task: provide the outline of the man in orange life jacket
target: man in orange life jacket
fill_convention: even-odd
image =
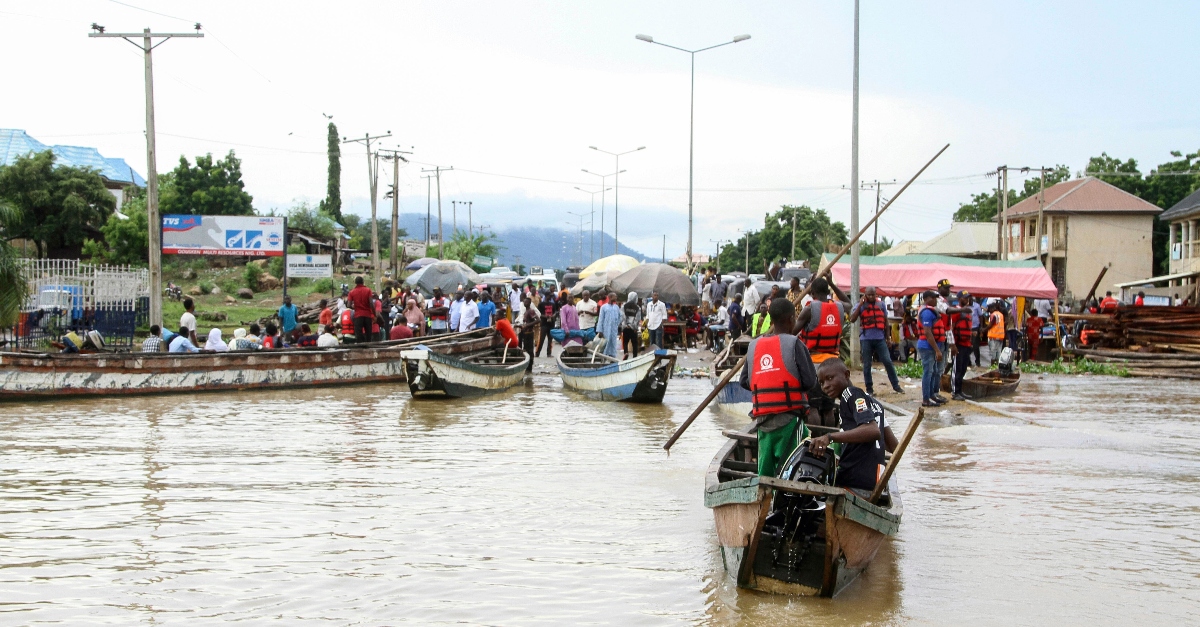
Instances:
[[[783,297],[772,300],[769,309],[772,325],[770,332],[753,340],[747,350],[745,366],[740,376],[740,385],[752,392],[753,406],[751,413],[758,434],[758,471],[759,475],[776,476],[779,465],[790,455],[807,431],[799,419],[807,413],[808,405],[806,392],[817,385],[817,377],[809,352],[801,341],[791,332],[795,315],[795,307]]]
[[[831,359],[823,362],[818,369],[819,384],[827,395],[840,400],[841,431],[813,438],[808,443],[810,450],[821,458],[831,442],[841,443],[843,447],[838,464],[836,484],[866,496],[874,489],[884,467],[884,451],[894,451],[898,442],[886,420],[881,405],[870,395],[849,383],[850,371],[841,359]]]
[[[887,315],[877,298],[876,287],[870,286],[865,288],[863,298],[848,318],[850,323],[861,320],[860,342],[865,386],[868,394],[874,394],[871,368],[873,357],[877,357],[883,365],[894,392],[901,394],[905,392],[900,386],[886,341],[887,325]]]
[[[811,294],[813,299],[798,315],[793,332],[801,338],[811,354],[814,364],[819,364],[827,359],[839,357],[843,322],[849,312],[849,300],[843,292],[823,278],[812,280]],[[808,425],[837,426],[836,405],[834,399],[827,397],[815,383],[809,391],[809,410]],[[839,300],[830,300],[831,287]]]

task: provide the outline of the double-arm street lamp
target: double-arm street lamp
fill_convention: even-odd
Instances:
[[[591,196],[591,216],[589,221],[592,226],[589,230],[590,252],[590,257],[591,261],[595,261],[594,232],[594,196],[597,192],[602,194],[607,190],[604,188],[594,191],[586,190],[580,187],[574,188]],[[602,204],[602,222],[603,220],[603,202]],[[603,236],[603,228],[602,233]]]
[[[567,213],[579,218],[579,240],[578,238],[579,263],[580,267],[584,266],[583,261],[582,234],[583,220],[588,214],[584,213],[568,212]],[[567,223],[573,226],[575,225],[568,221]]]
[[[601,256],[604,256],[604,251],[603,236],[605,232],[605,193],[603,192],[613,188],[605,188],[607,177],[618,175],[625,172],[624,170],[608,174],[601,174],[590,171],[586,169],[582,169],[581,171],[600,178],[602,190],[601,195],[601,222],[600,226],[601,236]]]
[[[646,149],[642,146],[635,149],[619,153],[615,153],[600,149],[594,145],[588,148],[614,156],[616,165],[614,176],[614,197],[614,255],[619,253],[619,235],[618,231],[619,223],[619,174],[623,172],[619,167],[619,158],[624,155]]]
[[[730,41],[695,50],[690,50],[655,41],[650,35],[638,34],[636,39],[649,43],[655,44],[688,53],[691,59],[691,95],[689,133],[689,184],[688,217],[687,264],[690,268],[693,264],[692,256],[693,252],[693,191],[694,137],[694,80],[695,54],[723,46],[748,40],[752,37],[747,34],[736,36]]]

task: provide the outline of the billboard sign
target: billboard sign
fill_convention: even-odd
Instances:
[[[170,215],[165,215],[162,219],[162,253],[167,254],[212,255],[225,256],[283,256],[285,247],[284,227],[285,217]]]
[[[403,242],[405,258],[419,258],[425,256],[427,247],[424,241],[414,241],[406,240]]]
[[[323,278],[332,277],[332,255],[326,255],[288,254],[286,258],[286,273],[289,278]]]

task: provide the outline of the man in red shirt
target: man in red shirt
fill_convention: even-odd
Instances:
[[[323,329],[328,325],[333,323],[333,311],[328,307],[328,303],[327,299],[322,299],[319,303],[320,310],[318,321],[321,329]]]
[[[399,317],[397,321],[396,325],[391,327],[389,334],[389,339],[392,340],[408,339],[413,337],[413,332],[404,321],[403,317]]]
[[[1030,351],[1030,360],[1037,360],[1038,351],[1040,346],[1041,336],[1041,332],[1045,322],[1039,315],[1038,310],[1034,309],[1026,322],[1026,329],[1027,339]]]
[[[357,343],[364,343],[371,340],[373,323],[375,316],[375,310],[372,303],[373,294],[369,288],[365,287],[363,278],[359,276],[354,278],[356,286],[349,293],[347,297],[347,303],[354,312],[354,330]]]

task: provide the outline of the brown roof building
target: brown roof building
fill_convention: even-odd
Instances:
[[[1092,176],[1057,184],[1046,189],[1044,195],[1036,194],[1010,207],[1005,214],[1007,225],[1005,240],[1009,259],[1036,258],[1043,262],[1061,293],[1068,298],[1085,298],[1102,266],[1112,263],[1098,291],[1100,296],[1120,283],[1153,276],[1152,234],[1154,219],[1163,210],[1156,206]]]

